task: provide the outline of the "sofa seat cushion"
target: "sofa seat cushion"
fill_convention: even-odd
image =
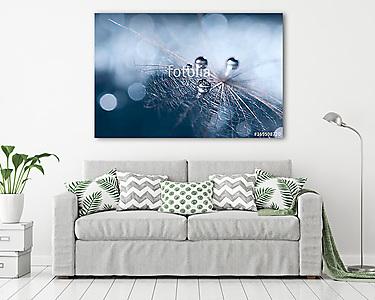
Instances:
[[[102,212],[78,218],[75,223],[75,232],[77,239],[89,241],[102,240],[185,240],[187,236],[187,220],[184,216],[162,213],[156,211],[144,210],[138,210],[134,211],[112,211]]]
[[[229,211],[221,211],[199,215],[190,216],[188,219],[188,239],[196,241],[199,240],[288,240],[295,241],[299,240],[300,235],[299,220],[296,216],[258,216],[257,212],[227,210]]]

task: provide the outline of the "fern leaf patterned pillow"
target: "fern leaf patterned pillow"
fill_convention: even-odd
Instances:
[[[231,209],[240,210],[244,210],[257,211],[255,203],[255,199],[253,193],[254,186],[256,181],[256,174],[244,174],[240,175],[212,175],[208,178],[214,183],[213,190],[213,203],[215,208],[219,210]]]
[[[163,175],[145,175],[127,172],[121,172],[117,171],[117,177],[119,181],[120,196],[120,200],[118,210],[137,210],[141,209],[146,210],[157,210],[161,205],[161,183],[169,178]]]
[[[77,198],[78,202],[78,213],[79,217],[102,211],[112,210],[116,209],[117,205],[119,201],[119,190],[116,175],[116,170],[111,170],[110,172],[94,179],[95,180],[75,181],[65,183],[67,190],[75,194]]]
[[[277,177],[265,171],[260,169],[255,170],[257,176],[254,193],[255,194],[256,204],[258,209],[269,208],[278,210],[289,209],[293,208],[297,197],[304,185],[308,178],[299,178]]]

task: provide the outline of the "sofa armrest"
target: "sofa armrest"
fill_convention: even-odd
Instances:
[[[76,196],[73,193],[68,192],[61,194],[54,197],[53,216],[53,238],[52,242],[53,252],[53,274],[57,276],[74,276],[75,272],[75,235],[74,231],[75,221],[78,216],[78,208]]]
[[[318,193],[312,192],[303,192],[298,198],[298,205],[297,212],[300,223],[300,239],[299,243],[300,261],[300,275],[313,276],[321,275],[322,265],[322,198]]]

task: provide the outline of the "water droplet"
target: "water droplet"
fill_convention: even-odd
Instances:
[[[233,57],[231,57],[227,59],[226,64],[226,71],[225,75],[227,76],[231,74],[234,70],[238,69],[239,65],[239,61]]]
[[[144,85],[140,83],[134,83],[128,87],[128,94],[131,99],[135,101],[139,101],[143,99],[144,98],[146,94],[146,90]]]
[[[118,102],[116,97],[112,94],[105,94],[100,98],[99,103],[102,109],[106,111],[110,111],[114,110],[117,106],[117,104]]]
[[[208,93],[211,87],[211,84],[205,79],[200,79],[198,82],[198,95],[203,95],[207,93],[207,91]]]
[[[197,69],[203,69],[207,67],[208,63],[207,59],[205,57],[201,56],[200,56],[195,59],[195,65]]]
[[[233,57],[229,57],[231,58],[228,58],[227,63],[226,61],[227,68],[231,68],[233,70],[237,69],[239,66],[239,61]]]

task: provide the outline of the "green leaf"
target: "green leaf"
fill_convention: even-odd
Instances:
[[[256,181],[256,186],[270,179],[274,178],[271,174],[265,171],[259,169],[259,170],[256,171],[257,178]]]
[[[1,146],[2,151],[4,152],[7,158],[8,158],[13,151],[14,151],[15,147],[13,146],[3,146],[5,145]]]
[[[38,157],[34,156],[30,156],[32,157],[28,157],[26,160],[26,163],[31,162],[31,164],[34,164],[39,161]]]
[[[33,164],[29,166],[28,166],[24,169],[28,170],[28,169],[32,170],[30,169],[35,168],[38,169],[44,176],[44,170],[42,166],[41,165]]]
[[[256,204],[258,209],[269,207],[269,202],[272,198],[273,194],[275,191],[275,189],[270,187],[258,187],[260,188],[256,188],[255,187],[254,194],[256,200]]]
[[[90,195],[89,195],[82,200],[81,205],[80,216],[82,216],[94,213],[98,210],[102,201],[102,192],[98,191],[99,192],[95,192]]]
[[[23,154],[19,154],[17,153],[13,155],[12,160],[15,170],[17,170],[19,166],[20,166],[27,156]]]
[[[22,193],[23,187],[26,182],[27,181],[31,179],[32,178],[26,178],[22,180],[19,185],[18,185],[14,188],[13,193]]]
[[[113,210],[116,208],[111,205],[106,203],[106,204],[103,205],[102,210]]]
[[[71,192],[75,194],[78,200],[81,200],[79,199],[83,198],[84,194],[91,183],[91,181],[87,180],[89,181],[77,181],[66,184],[66,188]]]
[[[45,174],[44,171],[43,167],[40,165],[33,165],[33,167],[38,169],[43,175]]]
[[[65,183],[65,186],[68,191],[72,193],[75,193],[75,190],[80,182],[79,181],[75,181],[73,182]]]
[[[278,178],[277,181],[277,185],[280,191],[284,206],[288,209],[293,208],[295,200],[300,190],[300,187],[295,180],[284,178]]]
[[[22,180],[21,184],[23,184],[27,181],[31,179],[32,178],[26,178]]]
[[[108,173],[109,175],[116,176],[117,174],[117,170],[115,169],[111,169]]]
[[[111,175],[106,175],[108,176],[104,176],[96,181],[99,186],[110,195],[112,199],[116,202],[120,201],[119,200],[119,191],[116,177],[115,177]]]
[[[56,158],[58,162],[60,161],[59,157],[57,155],[48,153],[41,153],[43,154],[39,154],[35,156],[39,158],[37,159],[45,158],[43,157],[48,157],[52,156]]]
[[[2,169],[1,172],[2,178],[3,176],[4,181],[8,180],[11,175],[13,171],[13,169]]]

